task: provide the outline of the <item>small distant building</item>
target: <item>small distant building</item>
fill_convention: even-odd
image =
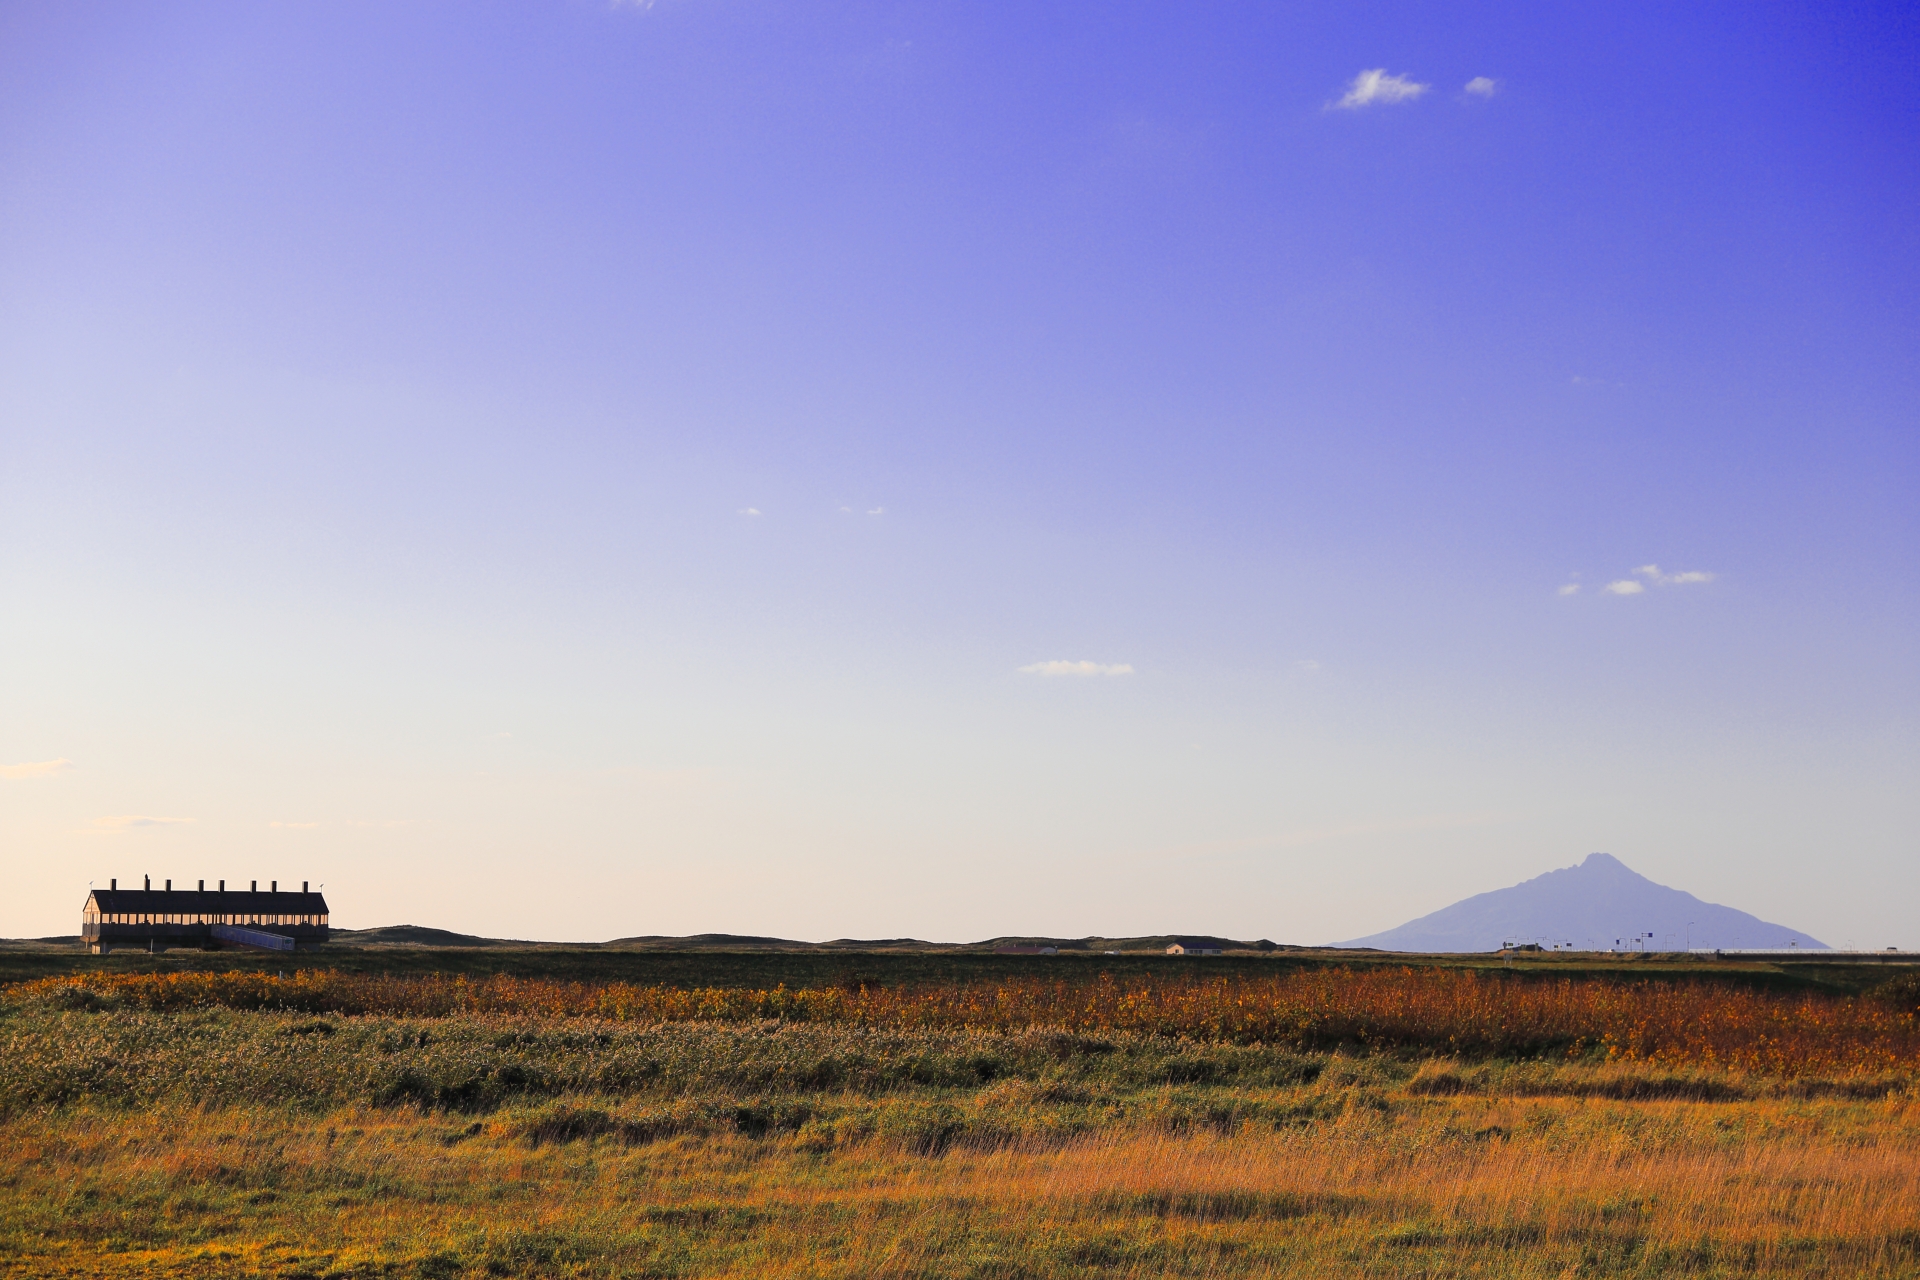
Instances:
[[[1166,948],[1166,954],[1175,955],[1220,956],[1224,950],[1217,944],[1217,940],[1198,938],[1182,938],[1175,941]]]
[[[93,889],[83,907],[82,939],[92,953],[105,954],[118,947],[156,951],[182,946],[212,950],[231,945],[276,950],[316,947],[329,939],[329,909],[321,892],[310,892],[306,881],[298,892],[278,890],[276,880],[263,892],[253,880],[248,890],[227,890],[223,880],[210,892],[202,880],[196,890],[174,890],[170,879],[157,891],[147,876],[141,889],[119,890],[114,879],[107,889]]]

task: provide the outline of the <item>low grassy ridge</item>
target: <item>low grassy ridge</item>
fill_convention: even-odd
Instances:
[[[1417,968],[1217,982],[1189,972],[1151,983],[1034,981],[923,989],[646,988],[614,983],[325,974],[88,975],[16,985],[0,997],[0,1274],[26,1276],[1203,1276],[1920,1275],[1920,1042],[1911,983],[1863,996],[1771,994],[1698,983],[1535,983]]]

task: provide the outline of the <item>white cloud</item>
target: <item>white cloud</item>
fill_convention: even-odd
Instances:
[[[1612,594],[1624,596],[1639,594],[1645,591],[1645,587],[1640,582],[1630,579],[1622,579],[1610,583],[1602,590]]]
[[[1468,94],[1484,97],[1491,97],[1497,92],[1498,84],[1494,79],[1484,76],[1476,76],[1465,85],[1464,90]]]
[[[870,516],[878,516],[884,514],[884,507],[875,507],[877,508],[868,509],[866,513]]]
[[[115,815],[93,819],[92,828],[101,831],[123,831],[128,829],[188,824],[195,820],[188,818],[160,817],[144,815]]]
[[[1649,564],[1638,568],[1633,571],[1659,586],[1695,584],[1711,582],[1715,577],[1714,573],[1702,571],[1685,571],[1675,574],[1664,574],[1657,565]]]
[[[1376,103],[1393,104],[1409,101],[1424,94],[1430,86],[1416,82],[1405,76],[1388,74],[1384,68],[1360,71],[1349,86],[1344,96],[1329,106],[1342,109],[1356,109]]]
[[[0,778],[16,780],[47,777],[75,768],[74,762],[64,757],[54,760],[31,762],[0,766]]]
[[[1557,594],[1564,597],[1572,596],[1580,592],[1582,586],[1578,583],[1568,583],[1561,586],[1557,589]]]
[[[1135,673],[1131,664],[1102,664],[1089,661],[1073,661],[1058,660],[1033,663],[1018,669],[1022,673],[1049,677],[1060,676],[1121,676]]]
[[[762,512],[755,508],[749,507],[740,509],[737,513],[745,516],[758,517],[762,515]]]

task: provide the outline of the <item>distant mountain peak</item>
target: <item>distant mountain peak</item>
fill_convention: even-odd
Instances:
[[[1552,870],[1505,889],[1479,894],[1385,932],[1332,945],[1421,952],[1491,951],[1506,944],[1531,942],[1583,950],[1677,950],[1687,946],[1736,947],[1800,946],[1824,949],[1826,945],[1806,934],[1653,882],[1607,852],[1592,852],[1576,865]]]

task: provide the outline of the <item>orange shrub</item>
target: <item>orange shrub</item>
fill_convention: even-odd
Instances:
[[[1906,1072],[1920,1068],[1920,1016],[1881,1001],[1817,994],[1786,995],[1710,983],[1576,979],[1525,981],[1461,970],[1405,967],[1301,970],[1268,977],[1178,977],[1154,981],[1028,979],[903,988],[695,989],[510,977],[362,975],[310,969],[284,979],[255,972],[87,975],[43,979],[6,988],[9,1001],[77,1007],[124,1005],[159,1011],[205,1007],[422,1016],[477,1013],[650,1022],[788,1020],[903,1028],[1020,1030],[1046,1028],[1091,1035],[1127,1033],[1322,1049],[1342,1046],[1482,1056],[1558,1056],[1725,1068],[1783,1075]]]

